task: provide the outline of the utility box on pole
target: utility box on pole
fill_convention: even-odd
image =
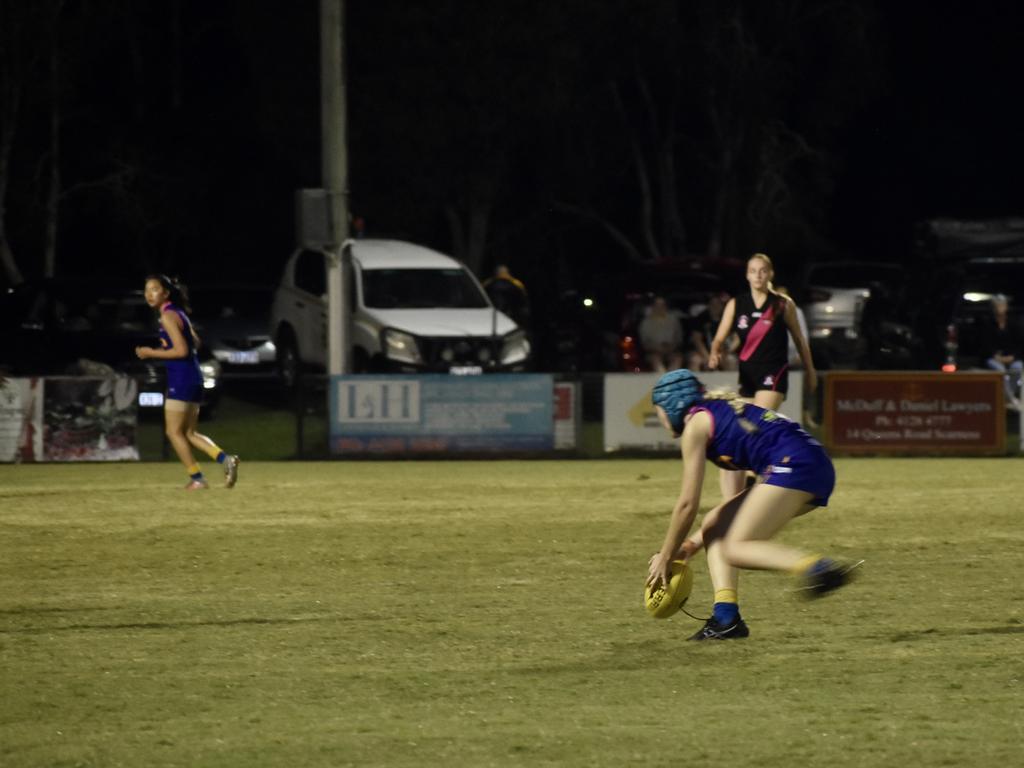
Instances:
[[[323,189],[299,189],[295,195],[295,214],[297,245],[302,248],[322,250],[329,250],[335,245],[337,237],[332,228],[332,194]]]

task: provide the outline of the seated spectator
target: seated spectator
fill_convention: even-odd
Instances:
[[[1019,394],[1024,363],[1021,359],[1021,339],[1020,330],[1014,321],[1009,317],[1007,296],[997,295],[991,298],[992,315],[981,328],[982,354],[986,359],[986,365],[991,369],[1003,372],[1007,407],[1016,410],[1020,410]]]
[[[662,373],[671,370],[675,370],[683,367],[683,332],[679,319],[669,311],[668,304],[664,297],[658,296],[654,300],[648,312],[639,326],[639,335],[646,361],[651,370]]]
[[[692,370],[707,371],[711,343],[717,331],[728,297],[722,294],[714,293],[709,298],[706,308],[694,317],[693,328],[690,334],[691,343],[693,348],[689,357],[688,368]],[[721,361],[717,370],[732,371],[738,370],[738,362],[736,354],[736,337],[732,335],[723,346]]]

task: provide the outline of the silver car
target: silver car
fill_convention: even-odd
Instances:
[[[802,305],[809,331],[809,341],[816,360],[822,368],[837,367],[855,367],[864,354],[864,340],[861,333],[861,318],[866,302],[871,296],[871,283],[898,286],[904,279],[904,272],[901,266],[886,263],[859,261],[839,261],[812,264],[807,267],[802,285]]]
[[[276,351],[269,332],[269,317],[273,294],[273,287],[239,284],[196,285],[189,292],[194,311],[193,318],[204,347],[220,365],[226,379],[273,379],[275,374]]]

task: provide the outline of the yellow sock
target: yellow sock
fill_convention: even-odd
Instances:
[[[714,598],[714,603],[730,603],[734,604],[738,603],[737,590],[733,589],[720,589],[715,591]]]
[[[812,554],[801,558],[791,569],[791,574],[799,576],[803,574],[813,565],[823,557],[819,554]]]
[[[216,461],[218,457],[222,452],[221,448],[211,441],[208,440],[208,445],[203,447],[204,452],[208,454],[210,458]]]
[[[190,476],[195,476],[201,472],[200,467],[198,463],[195,463],[189,466],[188,466],[186,470]]]

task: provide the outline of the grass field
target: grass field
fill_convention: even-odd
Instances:
[[[1024,629],[1020,583],[1024,570],[1019,459],[838,460],[839,485],[830,508],[797,520],[782,540],[866,562],[861,579],[848,589],[814,603],[797,601],[786,576],[751,572],[741,580],[741,603],[752,637],[715,645],[682,642],[700,624],[680,614],[664,622],[647,618],[640,601],[647,559],[660,543],[678,484],[679,461],[243,463],[239,487],[185,495],[181,470],[175,464],[0,466],[0,766],[529,766],[736,765],[741,766],[1018,765],[1024,736]],[[711,595],[702,558],[689,608],[706,613]],[[711,476],[706,501],[718,498]]]

